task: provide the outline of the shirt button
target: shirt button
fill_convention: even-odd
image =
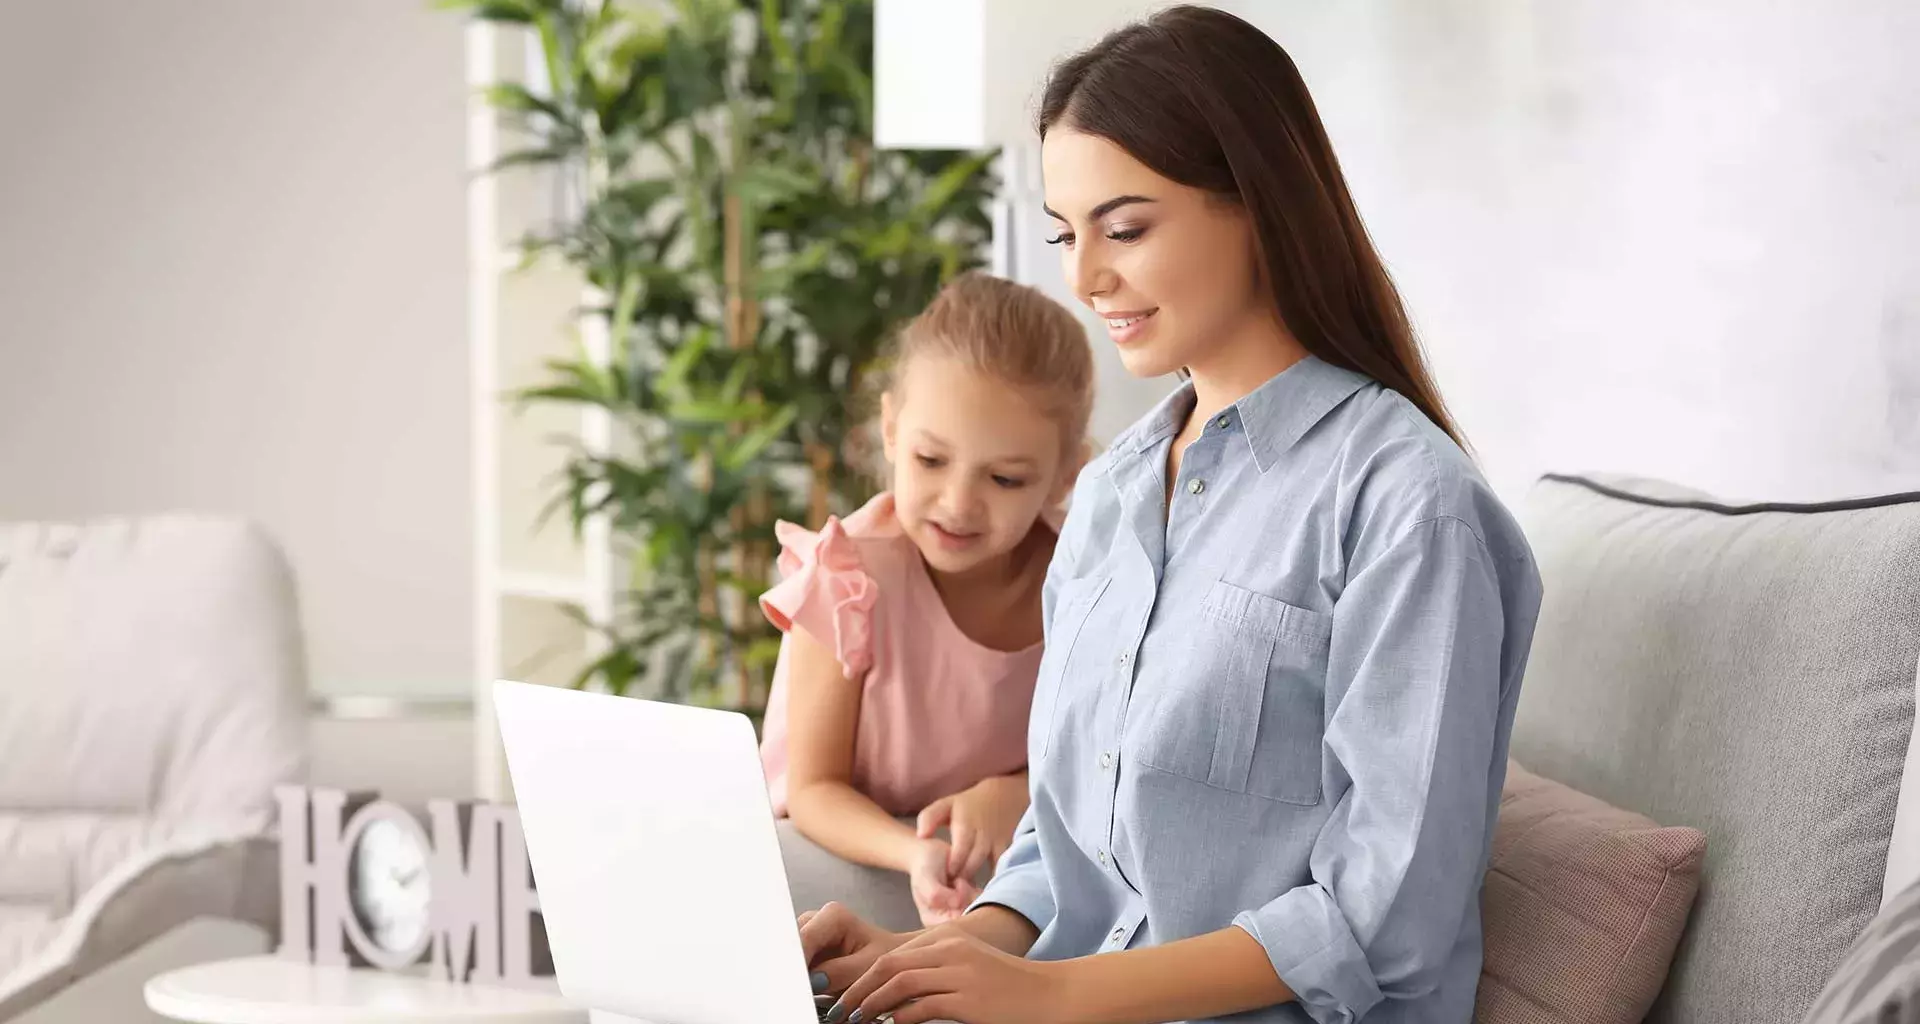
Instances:
[[[1205,488],[1205,484],[1204,480],[1198,479],[1193,479],[1190,483],[1188,488],[1191,494],[1198,495],[1202,493]]]
[[[1229,417],[1222,415],[1216,421],[1216,427],[1220,429],[1226,429],[1229,424]]]
[[[1131,652],[1123,652],[1118,659],[1118,665],[1123,668],[1127,666],[1131,660]]]
[[[1112,767],[1113,761],[1113,755],[1109,752],[1103,752],[1100,757],[1100,765],[1102,769],[1107,769]]]
[[[1115,928],[1110,936],[1110,941],[1117,944],[1121,941],[1124,936],[1124,928]]]
[[[1097,859],[1099,864],[1104,868],[1108,863],[1108,857],[1106,851],[1103,849],[1097,852]]]

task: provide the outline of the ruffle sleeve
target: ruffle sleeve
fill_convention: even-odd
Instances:
[[[857,544],[837,518],[831,518],[818,533],[786,521],[776,523],[776,536],[782,548],[778,563],[783,579],[759,598],[764,615],[784,633],[798,627],[832,650],[849,680],[863,676],[872,666],[872,616],[878,593],[877,584],[863,564]]]

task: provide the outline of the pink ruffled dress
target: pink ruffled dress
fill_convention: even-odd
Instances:
[[[1042,652],[1040,643],[1013,653],[986,648],[965,635],[952,620],[916,547],[898,525],[891,496],[883,493],[843,521],[833,518],[817,533],[787,522],[777,524],[782,581],[760,598],[763,611],[785,633],[798,627],[835,652],[844,673],[862,686],[851,783],[890,814],[910,817],[934,801],[989,777],[1025,769],[1029,712]],[[763,729],[762,757],[776,814],[785,817],[787,806],[787,703],[790,644],[783,644],[772,683]]]

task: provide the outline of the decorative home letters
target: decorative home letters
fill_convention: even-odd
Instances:
[[[451,981],[530,986],[552,971],[543,928],[534,922],[539,910],[517,812],[505,805],[437,800],[427,803],[430,832],[411,811],[373,795],[323,788],[282,787],[276,790],[281,822],[282,956],[317,964],[406,970],[426,961],[432,974]],[[388,951],[371,940],[352,908],[350,870],[354,845],[373,823],[385,820],[407,831],[429,854],[431,888],[427,930],[413,949]]]

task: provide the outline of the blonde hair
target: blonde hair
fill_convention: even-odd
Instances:
[[[877,380],[882,391],[895,392],[905,367],[920,356],[946,357],[1021,390],[1036,400],[1047,415],[1061,426],[1064,453],[1075,456],[1085,443],[1094,397],[1094,369],[1090,344],[1084,328],[1070,311],[1037,289],[976,271],[959,275],[943,287],[926,309],[895,335]]]

